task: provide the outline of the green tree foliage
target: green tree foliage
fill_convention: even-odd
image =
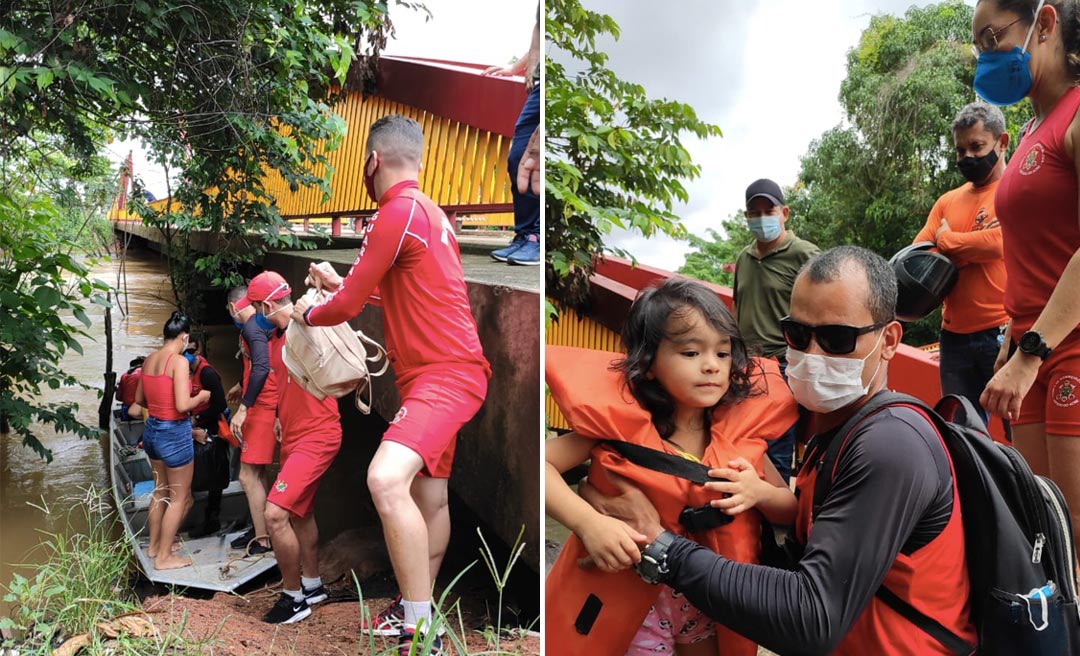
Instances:
[[[240,2],[217,0],[195,3],[138,0],[55,4],[49,0],[31,0],[6,9],[0,19],[0,147],[15,157],[43,132],[61,137],[68,152],[84,159],[97,154],[105,131],[116,131],[141,138],[168,169],[182,173],[173,194],[180,207],[162,215],[142,208],[143,219],[166,230],[180,305],[198,318],[199,285],[225,286],[239,281],[238,269],[259,260],[267,247],[299,247],[263,186],[265,172],[274,169],[294,188],[313,185],[328,193],[331,173],[324,153],[335,148],[344,132],[344,121],[329,109],[343,88],[362,89],[372,81],[377,54],[390,30],[385,2],[374,0],[337,0]],[[187,241],[191,234],[201,231],[216,233],[227,247],[211,255],[193,254]],[[367,54],[353,67],[356,52]],[[418,4],[399,0],[398,4],[412,8]],[[246,239],[254,231],[261,239]]]
[[[41,426],[50,425],[60,432],[72,432],[86,438],[97,437],[98,431],[82,424],[76,417],[77,403],[45,403],[40,400],[42,390],[76,386],[91,389],[60,369],[61,358],[68,349],[83,353],[79,338],[87,338],[91,323],[84,309],[85,299],[107,305],[105,283],[90,279],[88,269],[73,256],[77,244],[61,237],[56,228],[65,211],[49,196],[30,190],[0,190],[0,315],[4,316],[0,324],[0,424],[8,422],[12,431],[46,460],[51,460],[51,453],[34,435]],[[72,316],[78,324],[64,319]]]
[[[596,48],[596,40],[604,34],[618,39],[619,27],[610,16],[586,10],[578,0],[558,0],[547,3],[546,33],[550,48],[559,52],[546,61],[546,208],[547,294],[566,305],[580,308],[587,297],[588,280],[595,257],[608,250],[624,256],[628,254],[605,245],[603,237],[615,228],[635,230],[646,236],[661,233],[682,237],[686,232],[672,210],[673,202],[688,200],[682,180],[697,178],[700,170],[680,141],[685,132],[701,138],[720,135],[720,129],[700,120],[690,105],[668,100],[649,99],[642,86],[619,79],[606,65],[608,56]]]
[[[741,210],[722,222],[722,228],[726,236],[711,228],[706,230],[707,238],[689,233],[688,240],[694,250],[686,255],[685,263],[678,269],[678,273],[694,278],[730,287],[734,284],[734,265],[740,251],[753,242],[754,238],[748,228]]]

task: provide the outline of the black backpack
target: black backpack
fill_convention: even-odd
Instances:
[[[814,491],[814,511],[823,503],[831,482],[828,475],[857,424],[875,412],[892,405],[913,406],[928,415],[940,433],[952,459],[962,512],[971,590],[970,604],[972,619],[978,633],[978,646],[971,645],[882,586],[876,592],[877,597],[956,654],[1003,655],[1033,654],[1060,655],[1080,653],[1080,616],[1077,605],[1076,558],[1069,512],[1060,489],[1050,480],[1034,474],[1016,449],[992,441],[980,416],[968,399],[954,395],[944,396],[933,410],[914,397],[887,391],[877,394],[841,427],[827,446]],[[1052,582],[1053,592],[1045,596],[1032,594]]]

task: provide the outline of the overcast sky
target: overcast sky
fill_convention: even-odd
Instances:
[[[701,235],[742,207],[746,185],[764,176],[786,187],[795,183],[800,159],[812,141],[844,118],[837,97],[846,72],[846,58],[874,14],[903,14],[909,6],[930,4],[908,0],[843,0],[832,2],[797,0],[739,1],[729,0],[679,0],[665,5],[670,11],[658,11],[656,3],[620,0],[582,0],[585,7],[611,15],[622,29],[619,42],[608,39],[597,47],[610,54],[610,66],[620,77],[643,85],[651,97],[665,97],[691,104],[701,119],[720,126],[725,136],[703,142],[691,136],[684,141],[703,176],[687,185],[690,201],[675,208],[690,232]],[[690,246],[665,237],[646,239],[631,233],[612,238],[644,263],[673,271],[682,265]]]
[[[388,42],[383,54],[441,59],[470,63],[505,64],[527,52],[536,19],[536,0],[423,0],[431,13],[430,21],[422,14],[390,4],[390,14],[397,35]],[[119,164],[132,150],[135,173],[158,199],[167,195],[164,172],[155,164],[151,163],[138,143],[127,141],[115,141],[108,148],[110,159]]]

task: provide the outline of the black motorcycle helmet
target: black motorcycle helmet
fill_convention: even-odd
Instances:
[[[939,253],[930,251],[936,245],[932,242],[920,242],[900,250],[890,260],[897,279],[898,289],[896,315],[899,320],[905,322],[912,322],[923,318],[940,306],[955,284],[958,277],[958,269],[949,258]]]

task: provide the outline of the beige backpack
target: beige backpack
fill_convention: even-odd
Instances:
[[[282,350],[282,357],[291,377],[312,395],[321,400],[329,396],[340,398],[354,391],[356,407],[364,414],[370,414],[372,400],[371,377],[382,375],[389,365],[385,349],[375,341],[344,323],[327,327],[313,327],[293,320],[287,329],[285,344]],[[318,304],[326,293],[311,288],[306,295],[312,305]],[[365,344],[372,346],[376,354],[369,355]],[[381,360],[382,365],[377,372],[370,369]],[[366,393],[367,401],[362,398]]]

